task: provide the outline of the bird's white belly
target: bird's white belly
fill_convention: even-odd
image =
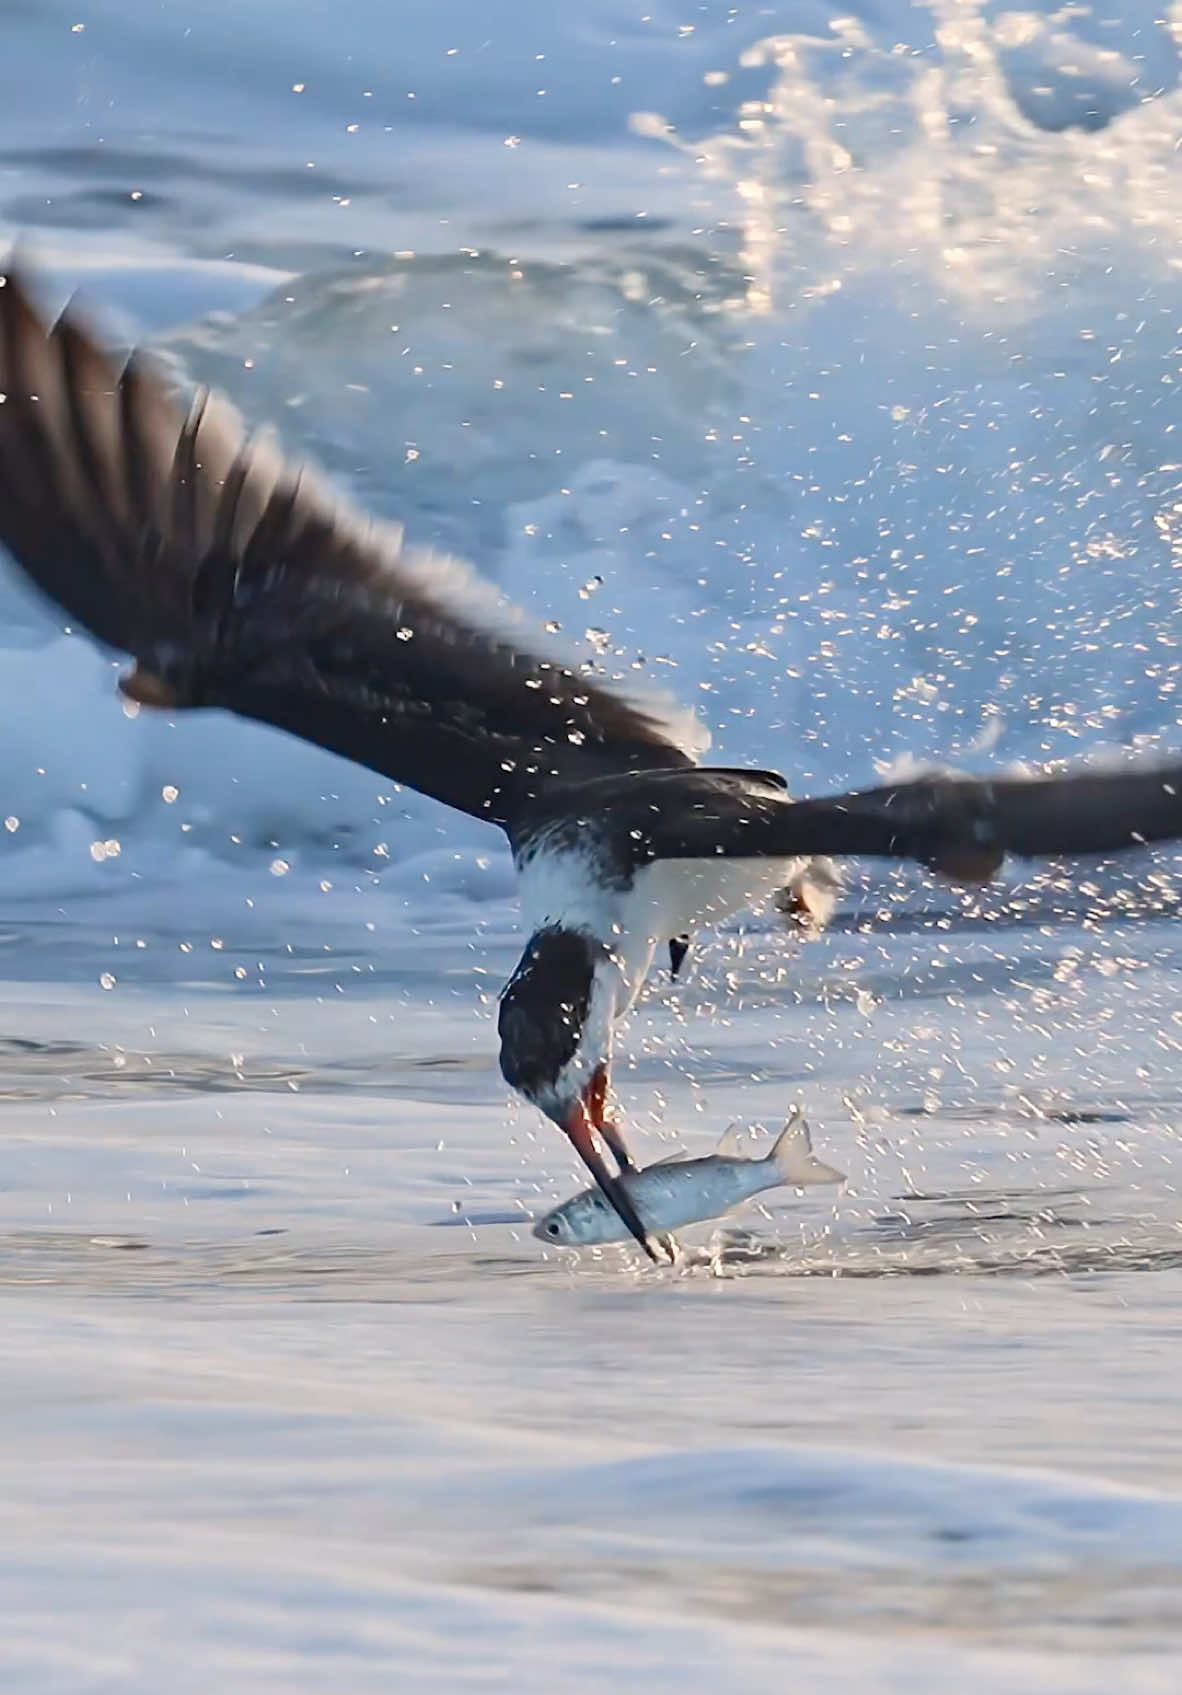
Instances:
[[[750,905],[758,904],[790,881],[801,869],[805,861],[764,858],[661,859],[637,871],[632,888],[623,899],[624,923],[627,929],[655,943],[718,922]]]
[[[631,886],[623,890],[604,885],[597,877],[594,861],[578,851],[538,855],[521,869],[519,889],[523,918],[529,930],[555,924],[584,928],[608,941],[622,933],[653,944],[716,922],[766,898],[795,879],[809,862],[804,859],[713,857],[657,860],[636,870]]]
[[[622,890],[598,881],[593,861],[582,853],[570,852],[538,855],[522,866],[519,892],[527,931],[555,925],[585,930],[606,943],[618,974],[601,1004],[593,996],[592,1023],[601,1015],[609,1025],[631,1007],[650,968],[656,947],[677,936],[719,922],[740,909],[759,903],[799,875],[808,861],[796,859],[714,857],[658,860],[637,870],[631,886]]]

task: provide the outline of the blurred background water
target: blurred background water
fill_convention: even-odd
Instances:
[[[421,541],[462,551],[603,668],[673,692],[698,709],[721,755],[784,766],[802,787],[867,780],[877,759],[1047,759],[1169,734],[1175,723],[1179,202],[1177,54],[1173,14],[1140,5],[1021,10],[950,0],[833,16],[825,6],[565,7],[253,5],[39,4],[5,9],[9,48],[0,131],[0,218],[48,270],[59,298],[79,286],[117,332],[152,336],[192,379],[214,380]],[[443,839],[435,810],[253,726],[124,721],[102,661],[10,582],[4,588],[7,724],[0,783],[19,828],[0,838],[14,878],[46,890],[169,875],[184,851],[235,859],[269,844],[367,867],[383,841],[416,889]],[[493,836],[449,820],[450,877],[479,897]],[[89,859],[95,837],[121,842],[120,858]]]
[[[852,1174],[840,1198],[782,1198],[698,1239],[684,1276],[637,1276],[615,1252],[570,1266],[545,1259],[520,1224],[576,1177],[555,1135],[504,1101],[490,1018],[516,943],[508,863],[493,834],[256,726],[122,715],[111,658],[70,633],[8,573],[0,584],[0,1005],[0,1551],[5,1689],[27,1691],[418,1689],[783,1688],[786,1671],[818,1690],[1174,1690],[1179,1646],[1177,901],[1174,857],[1027,876],[970,901],[911,876],[852,882],[832,936],[807,950],[749,923],[702,949],[688,985],[656,988],[634,1021],[620,1087],[646,1157],[806,1103],[820,1150]],[[187,380],[211,380],[419,541],[462,552],[608,673],[674,691],[710,727],[718,754],[782,767],[800,790],[870,779],[881,764],[946,757],[977,766],[1177,745],[1180,9],[1124,0],[1058,8],[955,0],[867,5],[470,4],[0,0],[0,224],[41,269],[51,304],[78,288],[117,339],[148,338]]]

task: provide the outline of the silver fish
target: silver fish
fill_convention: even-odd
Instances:
[[[814,1157],[808,1126],[798,1110],[790,1118],[765,1158],[737,1157],[726,1149],[734,1147],[733,1132],[727,1131],[715,1154],[702,1158],[672,1157],[642,1170],[624,1173],[621,1182],[645,1226],[659,1233],[720,1216],[756,1194],[783,1185],[802,1186],[845,1181],[844,1174]],[[535,1223],[532,1235],[555,1246],[578,1247],[629,1240],[631,1234],[599,1189],[591,1187],[568,1200]]]

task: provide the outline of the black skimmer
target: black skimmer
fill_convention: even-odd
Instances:
[[[500,1067],[507,1082],[563,1129],[633,1235],[655,1259],[669,1249],[647,1233],[618,1178],[634,1167],[608,1106],[613,1033],[635,999],[659,947],[678,965],[688,934],[763,897],[792,890],[786,908],[807,907],[814,856],[868,855],[913,860],[956,881],[986,881],[1009,852],[1023,857],[1109,853],[1182,834],[1182,767],[999,780],[933,776],[825,798],[793,800],[777,773],[702,767],[657,713],[544,650],[467,568],[406,546],[398,529],[354,515],[307,471],[289,466],[267,440],[248,435],[230,404],[206,390],[179,406],[161,369],[143,353],[113,364],[73,307],[51,325],[38,309],[25,279],[11,266],[0,293],[0,541],[37,586],[98,639],[135,660],[119,686],[132,700],[172,712],[209,707],[239,713],[309,740],[504,830],[517,864],[527,945],[499,1004]]]

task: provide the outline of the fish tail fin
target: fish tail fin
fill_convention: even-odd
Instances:
[[[795,1108],[776,1141],[768,1157],[773,1162],[782,1183],[798,1187],[819,1184],[845,1182],[845,1174],[820,1160],[813,1153],[809,1128],[800,1108]]]

